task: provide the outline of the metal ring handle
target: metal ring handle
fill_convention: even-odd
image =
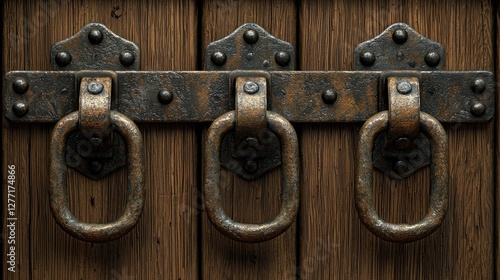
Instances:
[[[442,222],[446,213],[448,204],[448,145],[446,132],[438,120],[426,113],[420,111],[420,124],[423,131],[433,142],[431,166],[430,205],[427,213],[423,219],[414,224],[394,224],[383,221],[378,215],[375,209],[373,194],[373,167],[372,156],[373,144],[376,136],[388,127],[388,111],[383,111],[374,115],[366,121],[361,129],[358,149],[357,178],[355,192],[356,207],[360,218],[364,225],[374,234],[383,240],[394,242],[412,242],[428,236],[438,228]]]
[[[119,238],[129,232],[137,223],[142,212],[145,198],[143,146],[142,137],[139,130],[132,120],[121,114],[115,111],[110,111],[111,119],[111,123],[115,128],[124,138],[127,145],[128,174],[127,185],[127,200],[123,215],[113,222],[105,224],[84,223],[78,220],[71,212],[69,208],[67,185],[67,168],[65,160],[66,147],[66,143],[70,134],[78,128],[78,110],[65,116],[57,123],[53,131],[50,148],[50,204],[52,213],[56,221],[61,227],[61,228],[74,237],[84,241],[93,242],[106,242]]]
[[[282,153],[282,178],[281,205],[278,215],[273,219],[262,224],[250,224],[240,223],[233,220],[226,214],[223,208],[220,187],[220,153],[223,136],[235,127],[235,111],[230,111],[221,116],[214,121],[208,130],[208,135],[205,149],[204,194],[205,209],[210,220],[217,229],[226,236],[232,239],[243,242],[260,242],[269,240],[279,235],[288,229],[295,219],[298,211],[299,203],[299,165],[298,142],[296,133],[292,125],[283,117],[275,112],[269,111],[266,112],[267,124],[270,129],[280,137]]]

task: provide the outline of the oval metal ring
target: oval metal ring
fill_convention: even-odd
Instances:
[[[235,127],[235,111],[230,111],[221,116],[214,121],[208,130],[208,135],[205,149],[204,190],[204,198],[205,208],[208,216],[213,225],[222,233],[231,239],[243,242],[260,242],[269,240],[279,235],[288,229],[295,219],[298,211],[299,203],[299,165],[298,142],[296,133],[292,125],[283,117],[275,112],[269,111],[266,112],[267,124],[272,131],[277,134],[280,139],[282,152],[282,188],[280,198],[281,205],[278,215],[273,219],[261,224],[250,224],[240,223],[233,220],[225,213],[222,204],[222,197],[220,187],[220,153],[223,136]]]
[[[355,192],[356,207],[360,218],[364,225],[374,234],[383,240],[394,242],[412,242],[428,236],[438,228],[442,222],[446,213],[448,204],[448,145],[446,132],[438,120],[426,113],[420,111],[420,123],[422,131],[433,141],[432,150],[430,196],[430,205],[427,213],[421,220],[414,224],[394,224],[386,222],[380,218],[375,209],[373,194],[373,169],[372,156],[373,144],[376,136],[388,127],[388,111],[383,111],[376,114],[367,120],[361,129],[358,147],[357,178]]]
[[[127,184],[127,192],[126,205],[123,213],[118,219],[110,223],[105,224],[85,223],[78,220],[71,212],[69,208],[67,185],[67,166],[65,161],[66,143],[71,132],[75,131],[78,127],[78,111],[67,115],[58,122],[53,130],[50,147],[50,204],[52,213],[56,221],[61,227],[64,230],[75,238],[89,242],[106,242],[119,238],[127,233],[136,225],[143,210],[145,196],[144,179],[144,170],[143,147],[142,137],[139,130],[132,120],[121,114],[115,111],[111,111],[111,124],[123,137],[127,146],[128,175]]]

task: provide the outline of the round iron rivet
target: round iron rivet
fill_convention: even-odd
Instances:
[[[219,51],[217,52],[212,53],[211,58],[212,63],[213,63],[218,66],[221,66],[225,64],[227,59],[227,57],[225,53]]]
[[[276,52],[275,59],[278,65],[283,66],[281,67],[287,66],[290,62],[291,58],[288,52],[281,51],[277,53]]]
[[[250,94],[254,94],[258,92],[259,91],[259,87],[257,83],[251,81],[247,81],[244,85],[244,89],[245,93]]]
[[[14,91],[19,94],[23,94],[24,93],[28,90],[29,86],[28,82],[23,78],[16,78],[12,86]]]
[[[402,94],[409,94],[412,90],[412,85],[410,83],[403,81],[405,82],[402,82],[398,83],[397,88],[398,92]]]
[[[429,52],[425,57],[425,61],[428,66],[433,67],[437,66],[439,64],[440,60],[440,55],[436,52]]]
[[[398,30],[395,30],[392,36],[393,39],[395,43],[400,44],[402,44],[406,42],[408,37],[408,35],[406,31],[401,29],[396,29]]]
[[[337,92],[332,89],[326,89],[322,94],[322,98],[323,102],[328,104],[332,104],[336,101],[337,97]]]
[[[248,44],[252,44],[256,43],[259,37],[258,33],[254,30],[250,29],[246,31],[245,30],[244,36],[243,34],[244,39]]]
[[[471,85],[471,89],[477,94],[480,94],[484,92],[486,88],[486,82],[483,80],[485,79],[478,78],[473,81]]]
[[[12,108],[14,113],[17,117],[21,117],[25,116],[28,112],[29,111],[28,107],[25,103],[19,102],[17,103],[15,103]]]
[[[165,105],[170,103],[173,99],[173,94],[170,92],[166,90],[162,90],[158,92],[158,99],[160,103],[165,104]]]
[[[409,171],[409,169],[408,164],[404,161],[399,160],[394,164],[393,169],[395,171],[400,175],[401,175]]]
[[[120,54],[120,62],[125,66],[131,66],[135,61],[135,56],[133,53],[126,51],[125,51]]]
[[[411,140],[405,137],[399,137],[395,142],[396,148],[401,150],[409,148],[411,144]]]
[[[360,55],[360,62],[365,66],[370,66],[374,64],[376,59],[374,54],[371,52],[366,52]]]
[[[484,104],[480,102],[474,101],[470,109],[471,114],[477,117],[483,116],[486,111],[486,108]]]
[[[58,52],[56,55],[55,60],[57,64],[61,67],[67,66],[71,61],[72,59],[71,54],[67,53],[69,52]]]
[[[94,174],[100,173],[103,169],[103,163],[101,161],[97,160],[93,160],[89,162],[88,167],[89,171],[93,173]]]
[[[103,84],[98,82],[92,82],[87,85],[87,87],[88,91],[92,94],[98,94],[102,92],[104,88]]]
[[[245,171],[249,173],[255,173],[257,171],[258,167],[258,163],[254,161],[250,160],[249,160],[245,162],[243,168],[244,166]]]
[[[103,35],[101,31],[97,29],[93,29],[89,32],[88,37],[89,41],[94,44],[99,44],[103,39]]]

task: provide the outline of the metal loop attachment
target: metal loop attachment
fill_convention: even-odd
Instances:
[[[53,216],[62,229],[74,237],[81,240],[89,242],[106,242],[119,238],[129,232],[137,223],[142,212],[145,198],[144,175],[143,143],[141,134],[134,122],[122,114],[115,111],[110,111],[110,118],[111,124],[124,139],[127,146],[128,172],[127,187],[127,201],[124,211],[120,217],[113,222],[105,224],[84,223],[78,220],[71,212],[69,208],[67,185],[67,174],[68,168],[65,160],[66,144],[71,133],[78,129],[79,117],[79,112],[76,111],[67,115],[58,122],[53,130],[50,147],[50,205]]]
[[[375,209],[373,193],[373,171],[372,152],[376,136],[388,128],[389,122],[389,115],[388,111],[383,111],[376,114],[367,120],[361,128],[358,149],[358,158],[356,176],[355,198],[357,211],[362,222],[373,234],[384,240],[394,242],[412,242],[428,236],[438,228],[442,222],[446,213],[448,204],[448,145],[446,132],[440,123],[432,116],[424,112],[420,112],[420,128],[433,142],[432,149],[430,199],[430,203],[428,211],[424,218],[413,224],[395,224],[386,222],[380,218]]]
[[[205,148],[204,183],[204,198],[205,208],[208,216],[213,225],[222,233],[231,239],[243,242],[260,242],[269,240],[279,235],[288,229],[293,222],[297,214],[299,205],[299,165],[298,142],[296,133],[292,125],[283,117],[275,112],[269,111],[266,112],[267,125],[280,138],[282,158],[282,178],[281,205],[278,215],[273,219],[261,224],[248,224],[236,222],[230,218],[224,210],[222,204],[222,196],[220,186],[220,167],[221,163],[220,159],[221,145],[224,135],[234,129],[236,120],[235,111],[231,111],[222,115],[213,122],[208,131],[208,135]]]

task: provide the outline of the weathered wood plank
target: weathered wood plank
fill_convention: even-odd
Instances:
[[[217,231],[211,224],[207,217],[203,214],[201,238],[202,238],[202,279],[284,279],[294,274],[296,257],[296,232],[295,224],[282,235],[268,242],[253,244],[246,244],[230,240]],[[260,25],[274,36],[295,45],[296,37],[296,13],[294,1],[214,1],[210,0],[203,3],[202,18],[202,51],[211,42],[227,36],[243,23],[253,22]],[[223,171],[221,178],[225,209],[236,221],[251,223],[260,223],[275,217],[279,208],[279,196],[281,188],[281,173],[279,168],[256,180],[246,181],[227,172]]]
[[[303,178],[300,229],[300,276],[304,279],[468,279],[472,278],[491,279],[493,275],[493,181],[493,123],[481,125],[447,125],[450,149],[450,192],[449,209],[443,225],[439,230],[424,240],[409,244],[393,244],[379,240],[363,227],[358,218],[354,205],[355,157],[358,128],[341,125],[315,125],[305,127],[302,132]],[[461,1],[326,1],[302,1],[300,8],[300,65],[303,70],[352,70],[354,65],[354,49],[356,45],[377,35],[394,22],[406,22],[423,35],[442,44],[447,51],[447,70],[493,70],[492,19],[491,1],[480,1],[472,3]],[[377,209],[386,221],[414,223],[424,215],[428,204],[429,168],[419,172],[407,180],[395,181],[378,172],[374,176]]]
[[[152,279],[158,277],[165,279],[194,279],[198,278],[197,218],[192,209],[196,209],[197,180],[196,175],[197,143],[194,125],[139,125],[144,139],[147,198],[143,215],[137,227],[120,240],[102,244],[91,244],[76,240],[65,233],[57,226],[50,212],[48,197],[48,152],[51,126],[27,125],[12,126],[4,120],[4,135],[8,135],[3,144],[5,161],[19,166],[19,177],[18,186],[20,199],[19,214],[23,227],[18,229],[18,239],[22,246],[18,252],[18,260],[23,270],[11,278],[26,279],[30,276],[36,279]],[[68,37],[79,31],[88,22],[102,22],[115,33],[138,44],[142,51],[142,70],[194,70],[196,66],[197,20],[196,1],[153,1],[149,2],[121,1],[115,3],[90,0],[84,1],[38,1],[30,0],[23,3],[4,1],[5,15],[4,22],[6,30],[17,30],[20,35],[27,34],[9,48],[5,48],[6,71],[21,69],[38,70],[49,70],[49,53],[51,44]],[[121,170],[104,179],[96,181],[90,180],[76,172],[70,172],[68,179],[71,209],[83,221],[104,222],[113,220],[120,214],[125,203],[126,169]],[[8,39],[9,33],[4,33],[4,40]]]

